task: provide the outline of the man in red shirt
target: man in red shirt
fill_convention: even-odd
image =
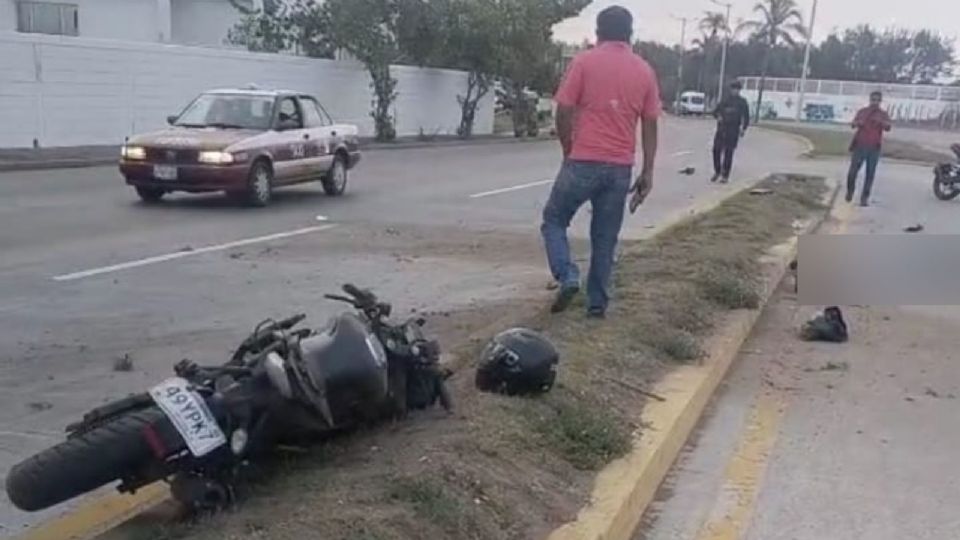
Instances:
[[[597,17],[597,46],[574,58],[556,95],[557,111],[556,123],[564,160],[543,213],[542,233],[551,270],[560,287],[552,312],[565,311],[580,289],[580,270],[572,261],[566,232],[574,215],[585,202],[591,202],[591,263],[587,281],[588,316],[604,318],[609,302],[608,290],[627,196],[633,190],[632,213],[652,191],[654,163],[657,149],[658,118],[661,108],[658,84],[654,70],[641,58],[633,53],[631,46],[633,19],[629,11],[617,5],[603,10]],[[639,121],[642,130],[643,167],[631,188],[632,173],[637,147],[636,134]]]
[[[869,199],[877,168],[881,155],[883,133],[891,131],[892,125],[890,117],[881,107],[882,101],[882,93],[877,91],[870,94],[870,105],[859,110],[851,126],[857,130],[850,147],[852,156],[847,181],[846,202],[852,202],[856,188],[856,182],[861,168],[866,162],[866,176],[860,199],[860,205],[864,207],[869,206]]]

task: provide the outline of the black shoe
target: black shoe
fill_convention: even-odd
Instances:
[[[719,180],[721,175],[718,173],[717,173],[712,176],[710,181],[713,183],[715,183]]]
[[[869,207],[869,202],[866,200],[861,200],[860,203],[860,207]]]
[[[566,310],[570,305],[575,297],[579,292],[579,286],[563,286],[557,295],[555,300],[551,308],[551,313],[560,313]]]
[[[590,308],[587,313],[587,317],[591,319],[597,319],[601,320],[606,318],[606,310],[599,308]]]
[[[853,200],[854,196],[854,192],[850,191],[849,190],[846,194],[845,198],[846,202],[851,203]]]

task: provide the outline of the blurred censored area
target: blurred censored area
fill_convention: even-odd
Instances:
[[[920,305],[960,305],[960,235],[805,235],[799,240],[797,273],[799,290],[799,302],[803,305],[873,305],[877,306]]]

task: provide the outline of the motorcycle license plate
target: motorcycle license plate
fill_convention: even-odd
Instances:
[[[153,399],[171,421],[186,443],[192,454],[199,458],[227,443],[226,438],[203,399],[196,393],[189,389],[189,383],[183,378],[171,378],[152,388],[149,393]]]

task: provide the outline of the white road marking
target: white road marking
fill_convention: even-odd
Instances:
[[[551,180],[545,180],[518,185],[500,189],[484,192],[474,194],[469,197],[473,199],[486,197],[520,190],[552,183],[555,180],[549,179]]]
[[[319,226],[314,226],[257,237],[243,239],[231,242],[160,255],[113,265],[60,275],[52,277],[56,281],[71,281],[129,269],[212,252],[222,251],[238,247],[324,231],[334,228],[336,224],[330,224]]]
[[[690,150],[684,150],[686,151],[681,151],[671,154],[672,157],[680,157],[690,155],[692,155],[694,152]]]

